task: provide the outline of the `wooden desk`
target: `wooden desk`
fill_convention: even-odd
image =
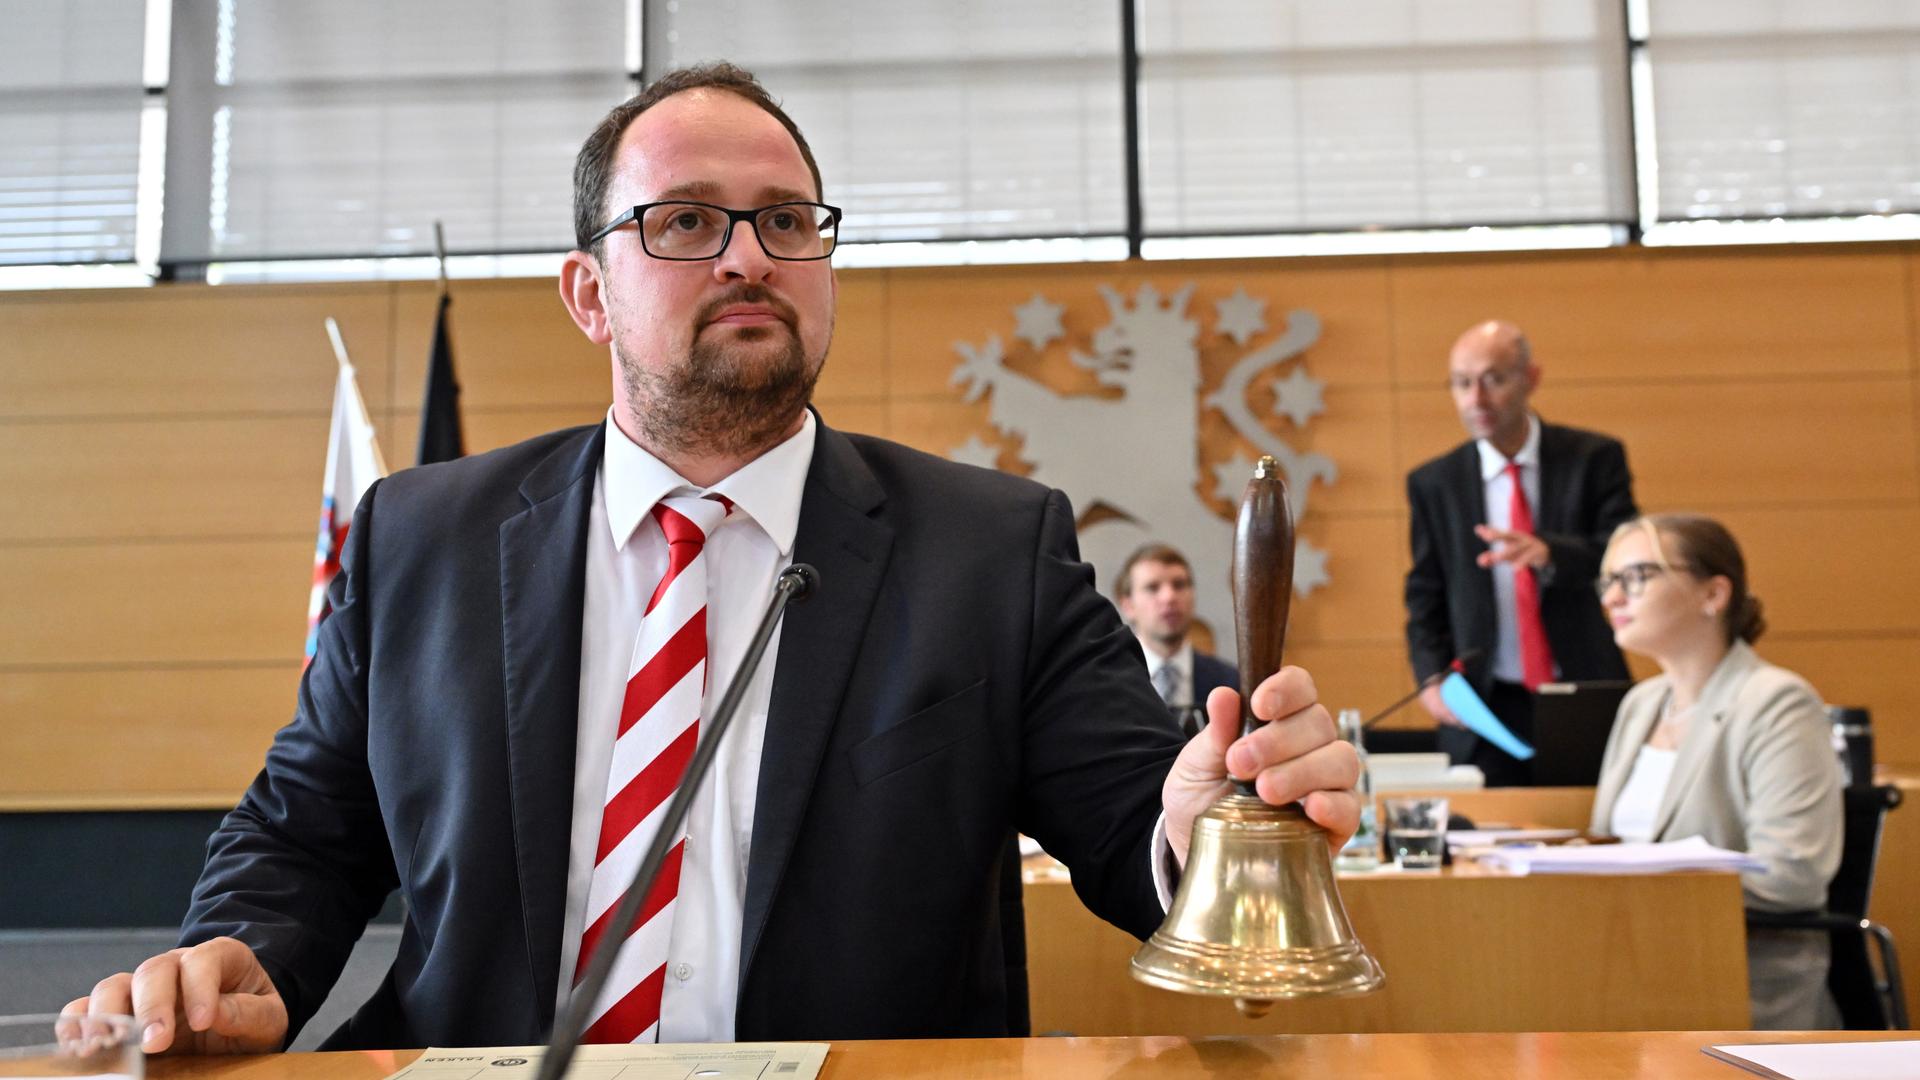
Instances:
[[[1488,873],[1468,864],[1434,874],[1342,875],[1339,886],[1357,933],[1387,972],[1386,988],[1369,996],[1283,1003],[1259,1021],[1243,1020],[1227,1002],[1155,990],[1131,979],[1127,963],[1139,943],[1085,911],[1065,880],[1035,879],[1026,888],[1032,1030],[1085,1036],[1172,1035],[1192,1036],[1290,1032],[1609,1031],[1742,1028],[1749,1023],[1743,919],[1738,878],[1727,873],[1518,877]]]
[[[1470,791],[1438,791],[1430,793],[1450,799],[1450,813],[1470,818],[1478,828],[1496,825],[1514,825],[1545,828],[1570,828],[1585,832],[1589,826],[1595,791],[1590,787],[1517,787],[1513,788],[1493,788]]]
[[[885,1077],[895,1080],[920,1080],[1028,1076],[1057,1080],[1212,1076],[1349,1078],[1418,1077],[1515,1077],[1533,1080],[1734,1080],[1751,1075],[1701,1053],[1703,1046],[1740,1043],[1866,1040],[1905,1037],[1899,1033],[1688,1031],[1644,1033],[1260,1036],[1197,1040],[1176,1037],[833,1042],[821,1076],[827,1080]],[[229,1058],[157,1058],[147,1062],[149,1080],[379,1080],[417,1057],[418,1051],[292,1054]]]

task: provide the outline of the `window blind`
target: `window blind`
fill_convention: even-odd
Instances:
[[[1623,21],[1618,3],[1596,0],[1536,4],[1522,0],[1397,1],[1356,4],[1333,0],[1188,0],[1144,5],[1140,36],[1143,200],[1146,234],[1163,235],[1627,221],[1632,211]]]
[[[1658,219],[1669,221],[1855,215],[1920,210],[1920,6],[1904,0],[1831,0],[1816,5],[1770,0],[1664,0],[1650,6],[1647,42],[1658,166]]]
[[[0,139],[0,265],[129,262],[134,258],[145,6],[142,0],[71,0],[59,4],[37,0],[0,0]]]
[[[1119,10],[1112,0],[1036,3],[1014,0],[725,0],[651,5],[644,39],[647,76],[713,59],[728,59],[753,71],[805,133],[821,168],[827,201],[844,208],[843,243],[1114,235],[1126,229]]]
[[[616,0],[547,0],[537,5],[498,0],[330,0],[324,4],[279,0],[176,0],[169,183],[184,175],[195,201],[173,198],[162,251],[172,261],[419,255],[433,252],[433,221],[443,220],[450,251],[461,252],[553,251],[571,248],[571,166],[581,141],[605,112],[632,92],[624,70],[626,6]]]

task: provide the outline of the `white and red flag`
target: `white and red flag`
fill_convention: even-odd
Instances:
[[[387,472],[357,381],[352,364],[340,362],[328,446],[303,665],[311,663],[317,647],[318,627],[328,611],[327,587],[340,567],[340,557],[355,509],[366,490]]]

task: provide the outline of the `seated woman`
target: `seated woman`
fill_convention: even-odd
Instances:
[[[1801,677],[1763,661],[1749,646],[1764,630],[1759,601],[1749,594],[1742,552],[1726,529],[1708,517],[1660,513],[1625,522],[1612,534],[1597,585],[1619,647],[1654,659],[1662,673],[1639,684],[1623,700],[1604,755],[1590,830],[1632,841],[1678,840],[1698,835],[1723,848],[1749,852],[1765,863],[1765,869],[1741,874],[1746,906],[1755,910],[1786,911],[1820,909],[1840,859],[1842,839],[1841,779],[1820,697]],[[1828,936],[1822,931],[1750,931],[1747,940],[1752,1018],[1755,1029],[1812,1029],[1838,1026],[1838,1014],[1825,985],[1829,962]]]

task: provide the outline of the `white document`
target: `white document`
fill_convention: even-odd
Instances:
[[[1456,848],[1470,847],[1474,848],[1500,845],[1577,838],[1580,834],[1579,830],[1565,829],[1536,828],[1532,829],[1485,829],[1449,830],[1446,838],[1449,847]]]
[[[1704,1047],[1703,1052],[1772,1080],[1920,1080],[1920,1040],[1825,1043],[1732,1045]]]
[[[580,1045],[567,1071],[567,1080],[816,1080],[829,1048],[825,1043],[717,1043],[687,1044]],[[481,1048],[429,1048],[411,1064],[391,1075],[388,1080],[534,1080],[546,1046]]]
[[[1500,847],[1479,855],[1481,861],[1519,873],[1590,873],[1613,874],[1665,872],[1675,870],[1714,870],[1739,871],[1764,869],[1764,863],[1750,854],[1715,847],[1699,836],[1677,841],[1658,843],[1628,843],[1601,845],[1566,845],[1550,847]]]

